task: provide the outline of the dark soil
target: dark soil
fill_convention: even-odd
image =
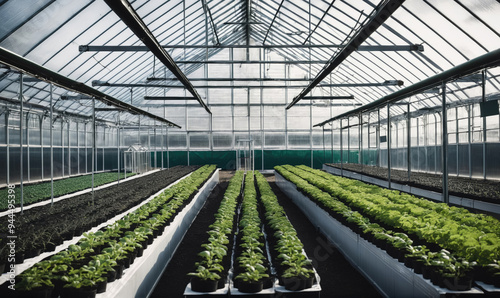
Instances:
[[[448,180],[449,188],[449,194],[472,199],[495,203],[500,203],[500,182],[498,181],[463,177],[449,176]],[[391,181],[405,185],[413,186],[437,192],[442,192],[442,174],[436,174],[417,172],[411,172],[410,179],[408,179],[408,172],[403,170],[391,169]],[[377,178],[387,180],[387,168],[355,164],[343,164],[344,169]],[[329,166],[340,168],[341,164],[326,164]]]
[[[42,252],[48,249],[47,245],[51,243],[57,245],[62,242],[61,236],[68,234],[70,238],[75,229],[81,228],[85,231],[103,222],[112,217],[125,211],[138,204],[171,183],[199,167],[195,166],[188,167],[179,166],[128,181],[99,190],[94,192],[94,205],[91,204],[92,198],[91,193],[76,196],[57,202],[53,206],[47,205],[26,210],[23,215],[16,214],[15,233],[17,237],[16,244],[16,258],[36,248],[40,248]],[[7,232],[6,225],[1,225],[0,234],[4,236]],[[7,223],[7,218],[3,217],[0,219]]]
[[[288,217],[297,231],[299,237],[304,244],[304,248],[309,258],[313,259],[313,263],[321,279],[321,297],[381,297],[376,289],[354,268],[350,264],[334,246],[328,243],[322,235],[318,233],[314,227],[296,205],[281,192],[274,182],[274,176],[269,176],[268,180],[280,203],[286,211]],[[183,297],[184,290],[190,279],[186,274],[194,270],[194,263],[197,255],[200,251],[200,245],[206,241],[208,226],[214,221],[213,214],[218,210],[222,196],[229,183],[221,182],[214,190],[191,226],[173,257],[156,287],[151,297]],[[226,175],[225,178],[231,175]]]

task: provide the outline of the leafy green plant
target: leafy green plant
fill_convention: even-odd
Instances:
[[[20,274],[21,280],[19,283],[16,283],[15,288],[22,291],[29,291],[37,288],[46,287],[54,287],[54,286],[51,280],[52,276],[51,269],[51,265],[49,261],[43,261],[38,263],[34,266]]]

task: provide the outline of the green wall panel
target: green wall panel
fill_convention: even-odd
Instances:
[[[289,164],[292,165],[304,165],[311,166],[311,150],[264,150],[262,155],[262,150],[255,150],[255,170],[262,170],[262,158],[264,158],[264,170],[272,169],[277,165]],[[234,170],[236,166],[235,161],[236,154],[235,151],[191,151],[189,154],[189,164],[194,165],[215,164],[220,168],[224,170]],[[332,163],[332,150],[313,150],[313,167],[320,169],[324,163]],[[188,160],[187,151],[170,151],[170,167],[178,165],[188,165]],[[371,150],[369,151],[363,151],[363,164],[376,164],[377,158],[377,150]],[[351,150],[349,153],[344,149],[344,163],[348,162],[348,154],[350,163],[357,163],[359,152]],[[340,163],[340,150],[333,150],[333,163]],[[159,154],[157,162],[158,166],[161,166],[161,156]],[[167,167],[167,153],[164,151],[165,165]]]
[[[169,166],[172,167],[179,165],[186,165],[188,164],[187,155],[187,151],[170,151],[168,155],[169,155]],[[164,152],[164,158],[167,158],[167,154],[168,153]]]
[[[235,151],[190,151],[189,156],[190,164],[193,165],[216,164],[218,168],[225,170],[234,170],[236,166],[235,163]]]

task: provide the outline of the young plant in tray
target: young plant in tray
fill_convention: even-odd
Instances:
[[[288,219],[284,210],[279,204],[277,199],[271,188],[262,174],[256,172],[256,178],[261,196],[261,200],[264,207],[267,224],[271,227],[276,244],[274,248],[277,256],[275,261],[278,265],[278,273],[281,282],[288,290],[300,290],[312,287],[314,280],[314,271],[312,268],[311,260],[307,259],[303,252],[303,245],[297,235],[296,231]]]
[[[259,216],[258,207],[257,194],[254,183],[255,179],[253,174],[248,173],[245,179],[245,188],[241,211],[241,217],[238,225],[239,227],[241,236],[238,244],[241,252],[236,258],[238,266],[235,270],[236,275],[234,279],[235,285],[240,292],[253,293],[258,292],[267,287],[272,285],[272,279],[270,279],[268,261],[263,251],[264,241],[262,230],[262,223]]]
[[[17,291],[24,292],[27,296],[30,295],[36,296],[34,292],[44,292],[51,293],[54,286],[51,280],[52,278],[51,265],[49,261],[43,261],[36,264],[36,265],[25,271],[19,276],[21,280],[20,282],[16,283],[15,288]]]
[[[229,237],[232,237],[233,229],[234,216],[238,198],[240,194],[243,177],[243,171],[237,171],[234,176],[230,181],[219,208],[216,214],[214,215],[215,219],[214,223],[210,225],[210,229],[207,233],[209,236],[207,243],[200,245],[204,250],[197,255],[201,258],[196,264],[196,270],[188,274],[191,278],[191,287],[193,291],[204,292],[212,292],[225,285],[225,278],[230,265],[228,254]]]

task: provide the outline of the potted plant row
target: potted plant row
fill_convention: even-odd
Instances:
[[[216,166],[204,166],[179,183],[130,214],[110,225],[94,233],[85,233],[83,238],[75,245],[70,245],[67,250],[62,251],[51,257],[36,264],[18,276],[19,283],[16,283],[16,290],[27,297],[31,297],[41,290],[54,292],[55,298],[59,294],[63,297],[93,297],[96,293],[105,291],[107,283],[121,277],[123,270],[131,265],[136,257],[142,255],[142,251],[154,238],[154,230],[158,231],[157,236],[167,226],[173,216],[179,212],[179,208],[185,204],[184,200],[191,197],[192,193],[208,178]]]
[[[215,292],[216,290],[224,287],[227,279],[227,275],[231,265],[230,254],[232,247],[232,241],[235,225],[236,209],[241,192],[242,185],[244,174],[242,171],[237,171],[231,179],[221,202],[218,210],[214,216],[216,221],[209,226],[210,230],[206,232],[209,236],[207,242],[201,245],[203,249],[198,255],[199,259],[195,264],[196,270],[188,274],[191,278],[191,290],[198,292]]]
[[[407,260],[415,257],[419,250],[424,250],[424,258],[428,257],[427,248],[423,245],[412,246],[412,240],[407,234],[399,232],[398,228],[394,230],[372,222],[360,213],[352,210],[343,203],[329,194],[309,183],[301,177],[306,176],[310,182],[314,183],[315,179],[311,176],[298,170],[294,169],[295,174],[289,171],[292,167],[287,165],[287,169],[278,166],[277,169],[282,175],[293,183],[323,208],[329,211],[330,215],[360,234],[363,237],[383,249],[386,249],[389,254],[408,265],[413,264],[412,260]],[[446,283],[445,286],[453,290],[459,289],[463,290],[470,289],[470,282],[462,278],[466,274],[468,278],[476,262],[471,262],[460,257],[453,256],[453,261],[449,268],[458,267],[464,269],[459,271],[455,270],[441,271],[439,275],[440,279],[455,277],[454,281],[458,281],[459,283]],[[433,249],[432,255],[439,255],[439,252]],[[459,284],[462,280],[465,284]],[[302,175],[298,177],[296,174]],[[442,283],[436,283],[443,285]]]
[[[271,249],[272,260],[275,265],[280,284],[284,285],[287,290],[298,291],[313,287],[315,278],[311,260],[307,259],[303,251],[303,245],[298,237],[295,229],[288,219],[284,210],[278,202],[277,198],[265,178],[261,173],[256,172],[255,175],[260,195],[260,200],[264,208],[264,213],[268,238]]]
[[[248,293],[257,293],[265,289],[273,286],[274,280],[270,273],[270,265],[264,253],[264,236],[262,230],[262,224],[259,214],[257,196],[253,174],[247,174],[245,178],[245,185],[243,198],[241,206],[241,217],[238,224],[239,230],[236,245],[233,282],[235,287],[241,292]]]
[[[84,232],[135,206],[154,192],[158,191],[162,186],[174,181],[192,171],[194,167],[178,167],[155,173],[147,177],[140,177],[96,192],[94,204],[89,204],[91,194],[85,194],[66,199],[51,205],[46,205],[26,210],[22,216],[16,218],[16,232],[18,237],[16,241],[16,253],[15,264],[23,263],[25,259],[33,258],[43,252],[52,252],[65,241],[80,235]],[[0,265],[6,261],[5,242],[0,241]],[[0,225],[0,235],[5,235],[8,231],[7,225]],[[161,182],[146,188],[152,182],[157,182],[159,178],[164,179],[165,183]],[[117,199],[121,200],[120,204],[116,204]],[[135,189],[140,188],[140,192]]]
[[[351,206],[357,206],[360,210],[364,210],[367,215],[383,224],[406,232],[419,242],[426,245],[435,251],[443,248],[450,251],[454,256],[471,264],[476,264],[473,269],[476,273],[474,278],[491,284],[500,283],[500,273],[496,269],[495,263],[500,257],[500,223],[496,218],[483,214],[472,213],[465,209],[414,197],[410,195],[397,192],[370,185],[354,180],[335,176],[309,168],[310,172],[322,177],[327,178],[330,185],[334,185],[336,181],[340,181],[336,191],[340,193],[348,191],[355,193],[363,192],[363,196],[351,196],[344,194],[339,196],[351,201]]]

